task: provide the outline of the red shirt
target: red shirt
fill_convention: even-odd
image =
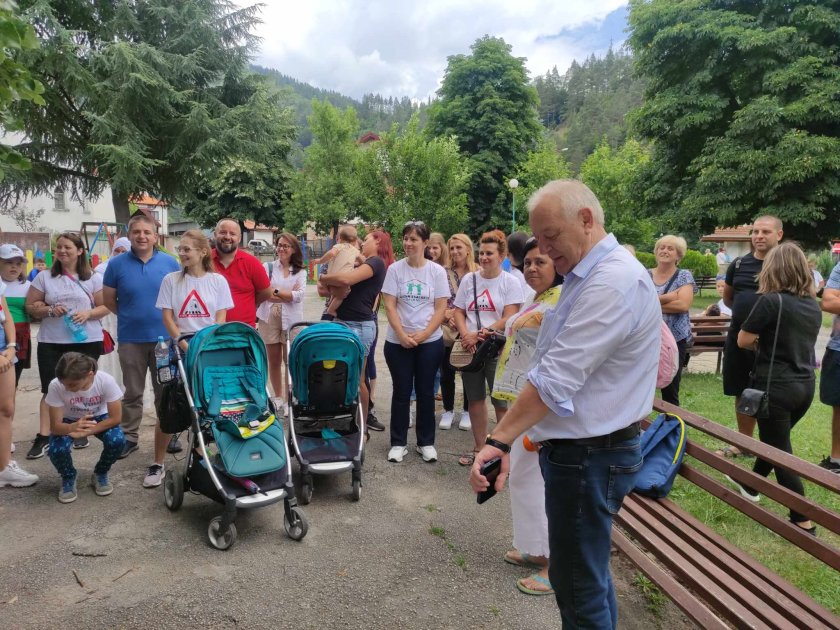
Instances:
[[[256,294],[270,286],[269,278],[263,266],[256,257],[240,249],[236,251],[235,255],[229,266],[225,267],[219,260],[218,252],[213,248],[212,256],[216,272],[225,277],[230,288],[234,304],[234,308],[227,310],[226,322],[236,321],[246,323],[255,328],[256,322]]]

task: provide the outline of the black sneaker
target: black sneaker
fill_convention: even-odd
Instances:
[[[840,475],[840,463],[834,459],[827,455],[819,464],[819,466],[832,472]]]
[[[369,412],[367,422],[367,427],[371,430],[377,431],[381,432],[385,430],[385,425],[378,420],[378,419],[373,413]]]
[[[90,443],[88,437],[83,437],[79,438],[74,438],[73,443],[73,448],[78,450],[79,449],[83,449],[89,447]]]
[[[182,452],[183,448],[179,441],[179,434],[173,434],[166,448],[166,452],[172,454]]]
[[[137,442],[126,440],[124,447],[121,453],[117,457],[117,459],[124,459],[130,454],[135,451],[139,448]]]
[[[26,456],[26,459],[37,459],[42,457],[47,453],[49,442],[49,436],[38,434],[36,436],[31,447]]]

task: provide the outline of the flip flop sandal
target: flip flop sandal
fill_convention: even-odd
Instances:
[[[553,595],[554,591],[549,580],[536,573],[528,577],[517,580],[516,584],[518,589],[522,592],[526,594],[539,596],[546,595]],[[547,588],[537,590],[529,588],[524,585],[524,581],[528,579],[533,580],[546,587]]]
[[[475,460],[475,456],[478,451],[472,451],[468,453],[463,455],[459,458],[458,463],[463,466],[472,466]]]
[[[746,457],[746,455],[738,449],[734,447],[728,445],[722,449],[716,450],[715,453],[716,455],[734,459],[742,457]]]
[[[512,565],[523,567],[536,568],[541,569],[546,565],[535,560],[534,557],[526,553],[520,552],[517,550],[510,550],[504,554],[504,561]]]

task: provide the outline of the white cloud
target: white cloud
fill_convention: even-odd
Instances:
[[[514,56],[528,58],[527,66],[532,75],[541,74],[556,64],[562,73],[575,58],[581,60],[593,52],[601,52],[609,42],[593,35],[598,25],[611,12],[625,5],[627,0],[569,0],[562,2],[543,0],[519,0],[515,4],[507,0],[430,0],[414,3],[388,1],[314,0],[299,2],[268,0],[262,12],[263,24],[257,32],[263,39],[261,48],[254,56],[254,62],[323,88],[335,90],[357,98],[368,92],[424,99],[434,93],[446,67],[448,55],[467,53],[476,39],[486,34],[501,37],[512,46]]]

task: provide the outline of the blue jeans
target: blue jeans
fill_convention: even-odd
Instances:
[[[433,388],[435,374],[442,358],[444,348],[442,338],[434,341],[421,344],[413,348],[405,348],[400,345],[386,341],[384,347],[384,355],[392,377],[393,385],[390,430],[391,446],[407,446],[410,399],[413,387],[416,391],[416,433],[418,446],[433,446],[435,441],[434,393]]]
[[[358,321],[336,320],[351,329],[359,338],[364,348],[364,356],[367,357],[376,338],[377,334],[377,323],[371,320],[365,321]]]
[[[617,605],[610,569],[611,532],[613,515],[617,513],[625,496],[634,486],[636,475],[642,464],[639,436],[608,447],[596,448],[572,444],[543,446],[540,451],[540,463],[545,483],[545,501],[549,532],[550,563],[549,576],[560,611],[564,630],[579,628],[615,628],[617,623]]]

